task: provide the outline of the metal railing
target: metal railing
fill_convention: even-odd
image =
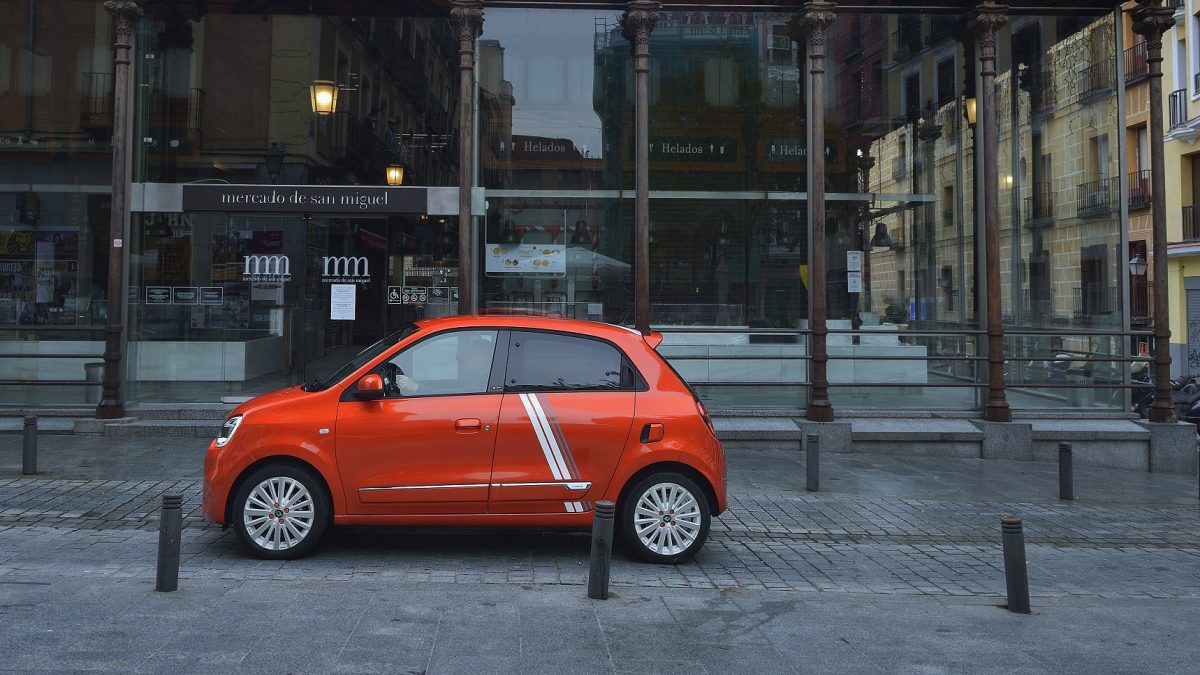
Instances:
[[[950,393],[956,390],[985,391],[987,384],[986,356],[980,356],[985,332],[971,329],[927,330],[899,326],[887,331],[864,329],[828,329],[827,385],[832,398],[835,391],[869,400],[891,391],[910,400],[926,388],[936,391],[923,398],[931,409],[980,409],[983,400]],[[1134,339],[1152,336],[1149,331],[1024,329],[1005,327],[1004,380],[1010,401],[1017,396],[1024,402],[1013,407],[1044,409],[1046,404],[1115,412],[1127,410],[1126,389],[1145,387],[1145,383],[1129,380],[1129,366],[1152,361],[1150,357],[1123,355]],[[666,338],[658,349],[698,391],[732,389],[749,386],[798,387],[802,392],[813,384],[808,366],[791,367],[792,377],[777,377],[790,371],[779,366],[780,362],[810,362],[811,330],[698,327],[660,327]],[[719,380],[686,376],[693,363],[705,362],[725,364],[712,372],[744,374],[742,378]],[[726,340],[719,349],[697,350],[694,338],[672,344],[671,334],[705,334]],[[868,347],[881,336],[894,340],[902,347],[922,348],[924,353],[899,353],[893,346],[873,353]],[[743,340],[747,353],[741,353],[729,340]],[[870,368],[851,367],[847,362],[870,362]],[[788,346],[792,349],[766,354],[767,348]],[[762,379],[761,373],[775,372],[773,380]],[[671,347],[685,347],[672,355]]]
[[[1085,286],[1073,289],[1074,313],[1077,316],[1087,317],[1111,314],[1119,310],[1119,298],[1116,287],[1094,286]]]
[[[1128,175],[1129,183],[1129,196],[1128,205],[1129,209],[1140,209],[1149,208],[1151,204],[1151,179],[1150,170],[1142,170]]]
[[[34,362],[33,372],[41,373],[44,369],[36,363],[42,359],[61,359],[84,360],[95,363],[104,361],[103,351],[105,326],[95,326],[26,324],[8,325],[0,325],[0,335],[7,333],[19,333],[19,340],[0,340],[0,362],[12,359],[27,363]],[[7,351],[14,346],[24,346],[34,342],[57,342],[44,338],[45,334],[59,334],[63,336],[75,336],[88,333],[94,337],[87,342],[96,342],[101,349],[101,353],[87,352],[45,352]],[[100,386],[102,382],[87,378],[88,365],[84,364],[79,372],[80,379],[4,377],[0,376],[0,386]],[[74,341],[82,341],[82,338],[71,338]]]
[[[1173,129],[1189,121],[1188,117],[1187,98],[1187,89],[1180,89],[1172,92],[1169,96],[1169,128]]]
[[[1113,89],[1114,83],[1113,70],[1114,64],[1107,62],[1092,64],[1079,73],[1079,83],[1080,99],[1085,100],[1109,94]]]
[[[1200,240],[1200,219],[1197,218],[1197,210],[1200,209],[1200,205],[1182,206],[1182,217],[1183,225],[1182,229],[1183,241],[1195,241]]]
[[[1077,185],[1077,212],[1079,217],[1088,217],[1107,214],[1116,210],[1119,205],[1118,193],[1119,181],[1115,178],[1106,178]]]
[[[1040,185],[1040,189],[1035,189],[1030,197],[1026,197],[1024,201],[1024,218],[1026,222],[1031,222],[1047,220],[1054,218],[1054,195],[1050,183]]]
[[[1146,42],[1140,42],[1125,50],[1124,58],[1125,68],[1125,83],[1129,84],[1144,79],[1148,76],[1148,50]]]
[[[85,129],[111,129],[113,125],[113,73],[101,72],[83,73],[82,87],[80,93],[80,128]]]

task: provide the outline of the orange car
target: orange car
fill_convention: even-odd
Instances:
[[[338,370],[316,382],[259,396],[234,410],[206,454],[202,510],[212,522],[233,527],[252,553],[265,558],[295,558],[315,547],[329,525],[497,525],[590,527],[595,502],[609,499],[617,504],[616,528],[634,555],[653,562],[676,563],[692,557],[706,540],[711,518],[726,509],[724,453],[702,403],[655,349],[662,337],[602,323],[523,316],[460,316],[418,322],[370,346]]]

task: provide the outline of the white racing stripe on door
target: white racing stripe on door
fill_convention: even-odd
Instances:
[[[522,393],[518,395],[532,423],[533,427],[553,476],[557,480],[564,480],[564,476],[559,469],[551,450],[544,431],[541,425],[537,412],[530,403],[529,394]]]
[[[562,456],[561,450],[554,435],[553,430],[546,417],[540,402],[535,394],[521,394],[526,397],[529,403],[537,413],[535,425],[540,423],[542,432],[538,437],[547,443],[557,464],[558,471],[569,480],[573,478]]]

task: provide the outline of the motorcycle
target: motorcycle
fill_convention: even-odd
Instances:
[[[1183,378],[1171,378],[1171,396],[1175,409],[1177,420],[1197,425],[1200,434],[1200,385],[1195,381],[1200,375],[1190,375]],[[1155,392],[1154,382],[1149,367],[1140,372],[1132,375],[1133,391],[1133,412],[1143,418],[1148,418]]]

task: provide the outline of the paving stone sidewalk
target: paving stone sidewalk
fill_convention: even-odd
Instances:
[[[793,450],[745,449],[729,446],[731,509],[715,522],[709,543],[693,563],[675,567],[643,565],[618,556],[613,566],[613,587],[771,590],[995,598],[1004,593],[998,517],[1012,512],[1025,518],[1031,591],[1035,597],[1200,598],[1200,518],[1195,479],[1098,469],[1077,471],[1076,502],[1058,502],[1054,467],[1043,463],[844,455],[823,457],[826,493],[803,491],[803,456]],[[183,442],[171,448],[128,442],[88,454],[85,446],[49,445],[49,454],[61,453],[43,476],[0,478],[0,581],[62,577],[153,578],[160,496],[167,492],[183,492],[186,506],[182,575],[189,579],[338,580],[384,579],[404,583],[583,585],[586,581],[588,542],[586,533],[554,531],[351,528],[335,531],[316,556],[285,563],[246,559],[233,534],[204,522],[199,513],[198,448]],[[104,478],[122,473],[128,480]]]

